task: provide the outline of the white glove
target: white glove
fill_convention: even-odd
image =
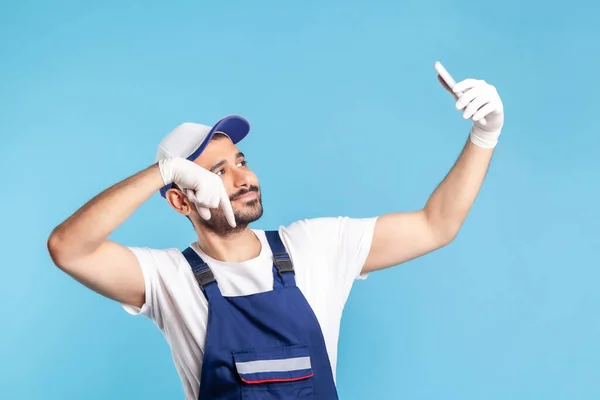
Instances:
[[[482,80],[470,79],[466,79],[453,86],[452,90],[458,98],[456,104],[457,110],[464,110],[463,114],[463,118],[470,119],[474,122],[470,135],[470,140],[476,145],[483,148],[492,148],[496,146],[504,121],[503,105],[495,87]]]
[[[222,207],[226,218],[231,227],[235,227],[236,225],[234,214],[230,201],[222,181],[219,176],[186,159],[178,157],[173,157],[160,160],[158,166],[165,185],[173,183],[177,184],[186,195],[191,202],[195,203],[198,211],[201,217],[206,220],[211,218],[210,208],[215,208]]]

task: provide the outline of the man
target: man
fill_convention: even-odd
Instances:
[[[447,245],[455,238],[481,187],[503,124],[503,106],[495,88],[481,80],[467,79],[450,88],[439,79],[457,100],[456,107],[474,122],[468,140],[458,160],[421,210],[388,214],[373,218],[321,218],[302,220],[274,231],[265,231],[248,228],[262,215],[261,191],[257,178],[236,145],[249,133],[249,123],[240,116],[228,116],[212,127],[189,123],[180,125],[161,142],[155,164],[103,191],[53,230],[48,240],[49,253],[58,267],[89,288],[120,303],[130,314],[142,314],[154,321],[168,341],[187,399],[248,399],[337,398],[335,383],[338,336],[343,308],[354,280],[375,271],[399,264]],[[186,250],[127,247],[108,240],[109,235],[158,190],[169,205],[192,222],[197,237]]]

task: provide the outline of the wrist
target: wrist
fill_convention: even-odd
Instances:
[[[497,145],[501,130],[493,131],[485,131],[478,127],[479,126],[474,125],[471,130],[470,135],[470,141],[477,146],[483,148],[493,148]]]
[[[166,158],[158,161],[157,166],[164,185],[168,185],[174,182],[174,170],[175,172],[174,164],[173,166],[175,158]]]

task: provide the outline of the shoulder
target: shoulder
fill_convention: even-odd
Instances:
[[[283,225],[279,227],[280,234],[289,235],[305,235],[325,229],[332,229],[344,223],[342,222],[350,217],[338,216],[336,217],[323,217],[309,218],[295,221],[287,225]]]
[[[343,217],[320,217],[318,218],[314,218],[298,220],[286,225],[281,225],[277,229],[282,240],[286,246],[296,247],[302,245],[310,245],[311,243],[319,241],[319,236],[326,232],[331,232]]]
[[[287,225],[278,227],[279,232],[281,236],[293,240],[297,238],[305,239],[320,240],[324,238],[332,239],[350,232],[365,232],[371,235],[378,217],[362,218],[353,218],[346,216],[337,216],[335,217],[321,217],[299,220]]]
[[[336,254],[340,251],[354,251],[358,246],[369,247],[373,234],[377,217],[367,218],[353,218],[345,216],[338,216],[334,217],[322,217],[298,220],[288,225],[278,227],[279,234],[282,240],[290,252],[314,252],[332,254]]]

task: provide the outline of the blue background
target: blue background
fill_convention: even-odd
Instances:
[[[600,178],[597,69],[600,51],[597,3],[587,2],[365,1],[188,1],[160,2],[112,0],[95,4],[71,1],[3,2],[0,9],[0,144],[2,247],[0,366],[0,397],[8,399],[153,399],[184,397],[166,342],[149,320],[128,316],[117,304],[89,291],[53,266],[45,248],[49,231],[97,193],[152,163],[161,137],[184,120],[211,124],[226,114],[239,113],[251,120],[253,132],[241,147],[263,185],[266,213],[253,227],[269,229],[302,218],[343,215],[365,217],[420,208],[457,158],[471,125],[454,108],[454,100],[437,83],[433,63],[439,59],[458,81],[472,76],[495,84],[505,105],[506,123],[486,182],[458,238],[450,246],[406,264],[376,273],[354,286],[342,322],[338,368],[341,399],[591,399],[600,398],[599,231]],[[158,247],[184,246],[194,237],[189,224],[155,196],[110,237],[125,244]]]

